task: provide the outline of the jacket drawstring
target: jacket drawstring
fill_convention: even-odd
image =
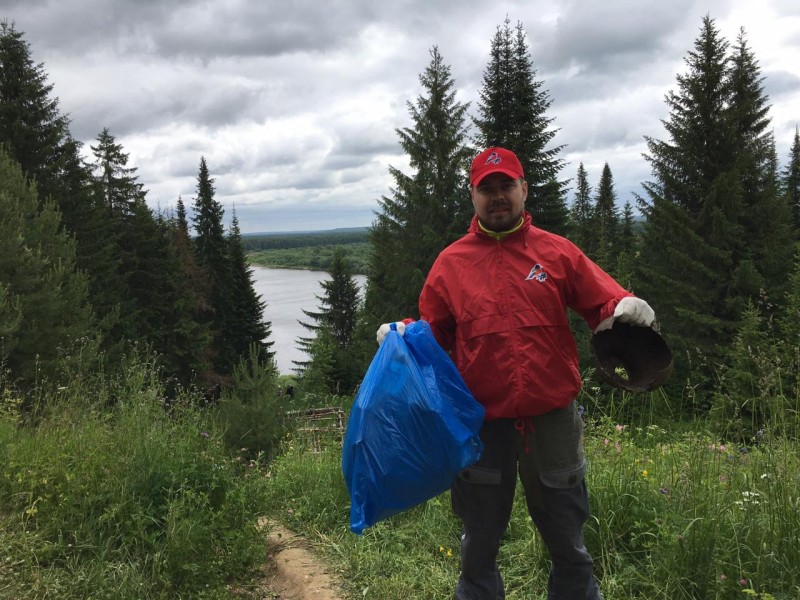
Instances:
[[[524,449],[525,454],[529,454],[529,434],[534,433],[534,427],[530,417],[519,417],[515,420],[514,427],[524,439],[525,446]]]

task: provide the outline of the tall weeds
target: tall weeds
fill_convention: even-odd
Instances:
[[[113,382],[100,377],[73,379],[74,385],[51,391],[36,426],[20,426],[17,397],[10,385],[3,385],[0,432],[0,597],[31,598],[203,598],[228,597],[227,583],[248,573],[263,557],[263,538],[255,526],[263,492],[262,478],[252,476],[247,466],[233,459],[223,447],[221,432],[192,394],[182,393],[167,408],[154,364],[133,356]]]
[[[627,425],[604,416],[586,415],[586,453],[590,463],[588,479],[592,515],[585,529],[587,543],[596,561],[596,569],[606,600],[654,599],[687,600],[742,598],[748,592],[755,597],[793,600],[800,596],[800,572],[794,567],[800,560],[800,454],[795,440],[774,436],[750,447],[724,443],[700,422],[674,429],[667,424]],[[306,533],[339,569],[348,587],[348,597],[393,600],[397,598],[448,598],[452,593],[458,573],[460,528],[450,508],[448,493],[374,526],[359,537],[348,532],[349,502],[340,469],[340,448],[334,444],[316,454],[290,443],[272,465],[268,497],[269,512],[292,527]],[[545,599],[549,558],[525,511],[524,500],[518,496],[499,559],[509,600]]]

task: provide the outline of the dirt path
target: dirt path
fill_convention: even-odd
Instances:
[[[263,521],[259,525],[269,528],[268,551],[269,562],[265,569],[264,581],[260,594],[264,600],[344,600],[338,580],[327,565],[312,551],[304,539],[276,523]]]

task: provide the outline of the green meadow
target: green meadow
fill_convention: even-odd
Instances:
[[[20,399],[7,384],[0,405],[0,598],[256,598],[255,577],[266,560],[265,533],[255,526],[265,515],[304,535],[343,581],[343,598],[384,600],[450,598],[458,571],[459,524],[451,512],[447,493],[372,527],[359,537],[349,531],[349,499],[341,474],[341,431],[309,432],[302,421],[283,419],[284,412],[316,406],[337,406],[348,412],[353,398],[315,394],[289,400],[278,391],[287,383],[270,372],[237,372],[236,384],[213,405],[187,390],[168,403],[153,363],[133,356],[120,376],[76,374],[69,385],[51,388],[42,383],[37,405],[22,410]],[[771,398],[766,423],[748,440],[726,441],[709,420],[678,421],[660,416],[667,399],[659,392],[637,396],[609,394],[587,385],[584,414],[592,514],[585,530],[605,599],[799,598],[800,586],[800,463],[796,407],[783,397]],[[543,599],[548,568],[547,556],[519,498],[499,557],[510,600]]]

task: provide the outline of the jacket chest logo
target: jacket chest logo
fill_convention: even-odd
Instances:
[[[539,282],[543,282],[547,279],[547,275],[540,264],[535,264],[526,278],[526,280],[535,280]]]

